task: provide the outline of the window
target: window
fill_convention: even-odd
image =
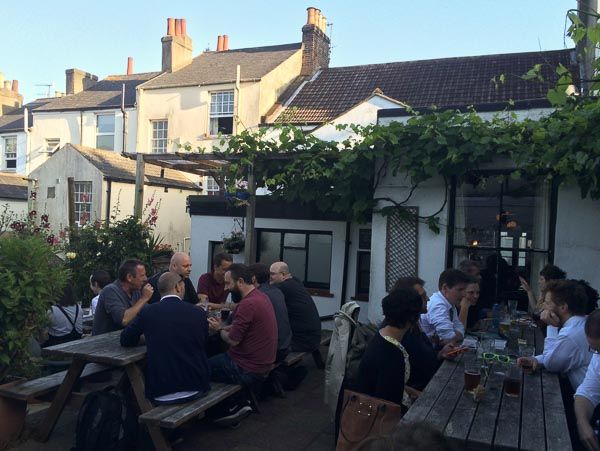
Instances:
[[[229,91],[221,91],[211,93],[210,115],[210,127],[209,132],[211,136],[215,136],[219,134],[229,135],[233,133],[234,96],[234,90]]]
[[[92,197],[92,182],[86,182],[74,182],[75,198],[75,207],[76,223],[80,226],[85,224],[90,221],[91,217]]]
[[[53,198],[55,198],[55,187],[53,186],[51,187],[47,187],[47,197],[48,199]]]
[[[370,285],[370,272],[371,250],[371,229],[359,229],[356,277],[356,285],[355,298],[361,300],[368,300],[368,297]]]
[[[96,116],[97,123],[96,124],[96,148],[110,150],[114,150],[115,117],[114,114],[106,114],[100,115],[100,114]]]
[[[60,146],[60,139],[58,138],[48,138],[44,141],[46,141],[46,146],[45,151],[49,153],[52,153],[57,150]]]
[[[276,261],[284,261],[288,264],[291,273],[300,279],[307,288],[329,289],[330,285],[332,241],[332,234],[328,232],[283,231],[262,229],[258,231],[258,254],[257,258],[259,262],[269,265]]]
[[[216,181],[213,177],[206,177],[206,184],[204,189],[207,196],[216,196],[218,195],[220,190],[219,186]]]
[[[4,138],[4,154],[5,166],[4,164],[5,169],[16,169],[17,165],[17,140],[16,136],[12,136]]]
[[[152,153],[163,153],[167,152],[168,121],[169,120],[151,120],[152,126],[152,130],[151,149]]]

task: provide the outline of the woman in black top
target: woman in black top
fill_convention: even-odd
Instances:
[[[401,343],[403,337],[407,330],[417,322],[422,306],[422,300],[419,294],[412,288],[400,288],[394,290],[383,299],[382,304],[384,319],[382,327],[369,343],[360,363],[355,387],[356,391],[375,397],[399,404],[403,404],[404,393],[404,385],[410,374],[410,365],[407,354]],[[408,407],[409,402],[405,401],[404,405]]]

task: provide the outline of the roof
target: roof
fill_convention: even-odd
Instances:
[[[54,111],[80,110],[93,109],[115,109],[120,108],[121,104],[122,87],[125,83],[125,107],[134,107],[136,100],[136,87],[141,84],[157,76],[161,72],[150,72],[128,75],[112,75],[96,83],[87,89],[76,94],[63,96],[52,101],[36,110],[41,112]]]
[[[24,108],[28,109],[29,124],[30,128],[33,123],[33,118],[32,111],[48,103],[54,99],[51,98],[44,98],[40,99],[37,99],[7,114],[0,116],[0,133],[24,131]]]
[[[66,144],[63,148],[70,147],[77,151],[101,172],[107,178],[115,181],[130,182],[135,182],[136,168],[136,161],[109,150],[103,150],[72,144]],[[182,172],[170,169],[164,169],[164,177],[161,177],[162,168],[152,165],[145,165],[145,184],[187,189],[198,191],[202,189],[199,185],[194,183]]]
[[[205,85],[236,82],[237,65],[240,65],[240,81],[250,81],[260,79],[301,49],[301,43],[295,43],[282,45],[237,49],[218,52],[212,51],[204,52],[194,58],[190,64],[174,72],[162,74],[143,85],[143,89],[151,89],[173,87]]]
[[[22,200],[26,201],[28,198],[28,184],[23,175],[4,173],[0,173],[0,199],[7,199]]]
[[[275,121],[280,122],[317,124],[331,120],[365,99],[376,89],[380,89],[384,95],[415,108],[428,108],[434,105],[439,108],[460,105],[473,105],[539,99],[545,99],[548,89],[552,87],[557,78],[554,71],[559,63],[567,67],[574,67],[573,50],[562,50],[447,58],[322,69],[313,80],[306,83],[294,98],[289,99],[285,110]],[[543,82],[522,80],[521,76],[531,69],[536,64],[542,64]],[[506,79],[502,84],[499,80],[502,73]]]

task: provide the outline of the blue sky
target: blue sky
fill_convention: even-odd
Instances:
[[[64,91],[65,69],[75,67],[95,74],[102,78],[109,74],[125,73],[127,56],[134,56],[136,72],[160,70],[161,58],[161,37],[166,33],[166,17],[186,18],[188,34],[193,39],[194,57],[207,47],[215,49],[218,34],[229,34],[231,48],[236,48],[299,42],[301,38],[301,26],[306,22],[306,6],[317,6],[332,24],[332,66],[341,66],[458,56],[558,49],[564,48],[565,11],[576,6],[576,0],[381,0],[368,2],[352,0],[322,0],[315,2],[292,0],[163,1],[155,0],[110,0],[86,2],[67,0],[43,1],[1,1],[0,15],[3,19],[0,29],[0,40],[3,44],[0,59],[0,69],[8,80],[18,79],[26,102],[43,95],[47,88],[35,85],[53,83],[56,90]]]

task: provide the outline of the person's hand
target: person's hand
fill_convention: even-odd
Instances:
[[[218,310],[222,310],[224,308],[224,304],[221,304],[208,302],[208,311]]]
[[[537,370],[539,366],[539,362],[533,357],[519,357],[517,360],[517,365],[522,368],[525,372],[529,373],[533,373]]]
[[[405,386],[405,388],[404,388],[406,393],[413,402],[420,396],[422,392],[409,386]]]
[[[528,293],[532,292],[532,289],[528,282],[523,278],[524,277],[519,276],[520,284],[522,289]]]
[[[579,437],[584,447],[589,451],[600,451],[600,445],[591,425],[587,422],[578,423],[577,422],[578,433]]]
[[[462,298],[460,304],[460,308],[463,309],[469,309],[470,307],[474,305],[475,304],[471,302],[466,298]]]
[[[541,321],[550,326],[560,327],[560,322],[559,318],[556,314],[549,310],[543,310],[541,313],[540,317]]]
[[[223,328],[221,320],[217,318],[213,317],[209,317],[208,320],[209,330],[214,333],[218,332]]]
[[[452,355],[448,355],[458,347],[453,343],[447,343],[449,344],[444,345],[440,351],[438,353],[438,359],[453,359],[455,358],[457,354]]]
[[[140,300],[141,299],[144,301],[148,301],[151,299],[154,292],[154,289],[151,284],[147,283],[142,288]]]

